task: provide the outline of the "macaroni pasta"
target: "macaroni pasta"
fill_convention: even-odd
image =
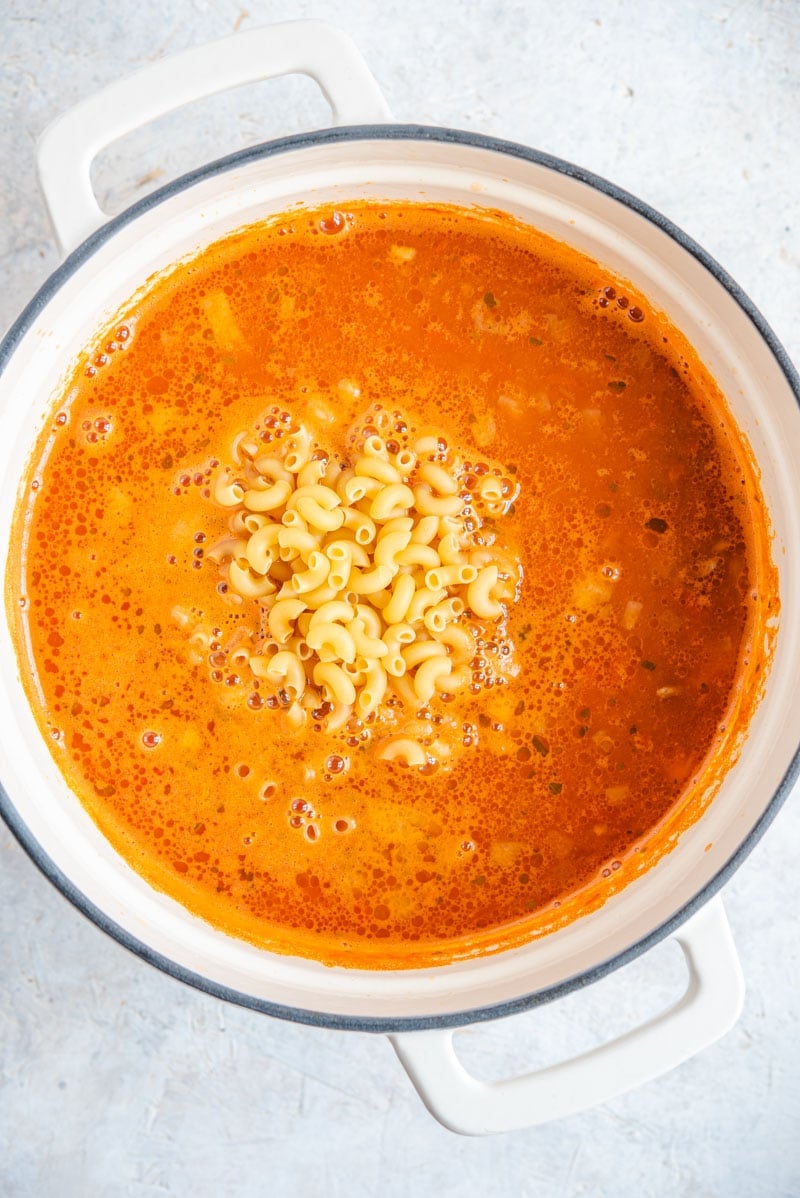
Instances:
[[[442,434],[426,434],[411,442],[387,441],[375,431],[378,419],[355,440],[360,449],[350,462],[335,462],[303,426],[294,430],[280,449],[262,458],[246,433],[238,434],[232,449],[233,466],[220,467],[212,491],[214,502],[230,510],[231,534],[209,550],[234,598],[253,601],[261,613],[262,639],[238,654],[260,684],[273,688],[292,727],[301,727],[313,712],[330,734],[346,729],[352,718],[397,724],[398,719],[466,687],[480,688],[481,673],[470,666],[489,624],[493,643],[505,637],[506,606],[516,600],[522,574],[512,553],[496,544],[496,531],[484,537],[481,510],[496,524],[498,503],[505,512],[516,494],[515,483],[484,464],[478,480],[460,455],[450,451]],[[444,757],[431,742],[390,732],[377,751],[378,758],[424,768]]]

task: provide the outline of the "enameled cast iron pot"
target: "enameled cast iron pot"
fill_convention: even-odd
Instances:
[[[503,209],[579,249],[635,283],[687,335],[721,387],[755,454],[772,520],[784,618],[768,684],[740,758],[702,817],[660,862],[595,912],[527,946],[441,968],[386,973],[343,969],[264,952],[215,930],[145,883],[111,848],[63,781],[37,729],[21,683],[6,621],[0,627],[0,799],[10,829],[49,879],[101,928],[153,965],[218,997],[283,1018],[334,1028],[389,1032],[402,1061],[432,1113],[452,1129],[477,1134],[530,1125],[593,1105],[671,1068],[724,1033],[738,1016],[743,992],[739,965],[717,892],[771,821],[797,774],[800,737],[800,623],[790,616],[800,609],[800,380],[754,304],[707,254],[661,216],[604,180],[534,150],[470,133],[394,124],[376,84],[349,38],[318,22],[297,22],[236,35],[147,68],[70,111],[47,130],[39,146],[39,175],[55,229],[67,257],[28,306],[0,346],[0,555],[5,562],[19,480],[53,397],[78,353],[148,277],[236,228],[296,204],[367,198],[422,198]],[[192,100],[243,83],[297,71],[314,78],[330,102],[336,127],[258,145],[184,175],[108,222],[95,201],[88,172],[96,152],[124,133]],[[681,943],[690,969],[686,994],[674,1008],[599,1050],[541,1072],[487,1086],[468,1076],[452,1050],[452,1028],[528,1009],[597,979],[671,934]]]

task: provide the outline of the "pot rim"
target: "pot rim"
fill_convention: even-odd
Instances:
[[[170,976],[216,998],[297,1023],[346,1031],[389,1033],[458,1027],[510,1016],[564,996],[594,982],[630,962],[673,933],[719,891],[759,841],[788,796],[800,772],[800,744],[765,810],[727,861],[690,901],[627,949],[556,984],[510,1000],[458,1012],[401,1018],[353,1016],[319,1012],[272,1002],[225,986],[178,964],[127,932],[84,895],[50,858],[28,828],[0,782],[0,817],[40,871],[80,912],[121,945]],[[439,142],[471,146],[532,162],[592,187],[651,222],[700,262],[742,309],[772,353],[800,407],[800,376],[764,316],[729,274],[694,239],[652,207],[606,179],[569,162],[521,144],[481,134],[444,127],[389,123],[328,128],[268,141],[237,151],[190,171],[150,193],[101,226],[67,256],[34,295],[0,343],[0,374],[39,314],[71,276],[118,230],[174,195],[203,180],[249,162],[320,144],[369,140]]]

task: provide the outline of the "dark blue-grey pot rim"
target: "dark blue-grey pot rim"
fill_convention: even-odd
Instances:
[[[631,961],[673,933],[720,889],[758,843],[790,792],[800,770],[800,744],[764,812],[736,850],[713,878],[688,902],[632,946],[585,971],[552,986],[504,1002],[448,1013],[406,1017],[349,1016],[286,1006],[237,991],[191,971],[155,951],[121,927],[84,895],[42,849],[0,784],[0,815],[38,868],[75,907],[120,944],[163,972],[212,996],[288,1021],[340,1030],[384,1033],[456,1027],[510,1016],[561,997],[590,984]],[[467,145],[541,165],[598,190],[653,223],[706,268],[745,312],[772,352],[800,407],[800,379],[786,352],[762,314],[729,274],[699,245],[672,222],[644,202],[601,177],[565,161],[522,145],[467,131],[425,126],[385,124],[341,127],[316,131],[263,143],[218,159],[182,176],[151,193],[99,228],[68,256],[42,286],[0,343],[0,374],[33,321],[67,280],[118,230],[172,196],[205,179],[250,162],[316,145],[367,140],[438,142]]]

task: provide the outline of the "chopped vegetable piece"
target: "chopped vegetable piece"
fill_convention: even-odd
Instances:
[[[630,791],[630,787],[626,785],[620,785],[607,788],[605,791],[605,796],[608,803],[613,806],[622,803],[629,795]]]
[[[635,600],[629,600],[626,604],[621,621],[622,627],[628,631],[633,630],[639,619],[643,606],[642,602]]]

